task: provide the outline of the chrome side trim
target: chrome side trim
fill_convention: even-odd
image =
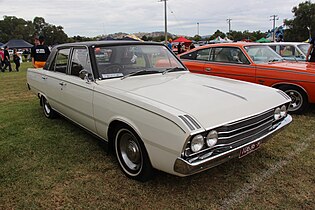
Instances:
[[[277,92],[281,95],[287,100],[291,100],[291,99],[287,94],[280,90],[277,90]]]
[[[191,123],[183,116],[178,116],[188,127],[190,130],[195,130],[195,129]]]
[[[201,127],[194,118],[189,115],[185,114],[187,115],[182,115],[178,116],[188,127],[191,131],[193,131],[197,129],[197,130],[201,128]]]
[[[194,126],[198,129],[202,128],[201,127],[196,121],[196,120],[189,115],[184,115],[187,119],[191,121]]]

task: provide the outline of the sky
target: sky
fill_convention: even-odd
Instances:
[[[164,31],[164,1],[158,0],[39,0],[35,1],[21,0],[0,0],[0,21],[5,16],[14,16],[32,21],[36,17],[43,17],[46,22],[57,26],[61,25],[68,36],[79,36],[94,37],[100,35],[121,32],[131,33],[146,32]],[[211,35],[217,30],[227,33],[229,28],[227,19],[231,19],[231,30],[240,31],[260,31],[265,32],[273,28],[273,23],[270,16],[277,15],[279,19],[276,22],[276,26],[282,25],[284,19],[293,19],[292,8],[306,1],[296,0],[227,0],[223,1],[213,0],[167,0],[167,24],[168,32],[178,35],[194,36],[199,33],[199,35]]]

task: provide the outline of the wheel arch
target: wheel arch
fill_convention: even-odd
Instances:
[[[114,151],[114,143],[115,133],[119,127],[124,126],[126,126],[133,130],[137,135],[144,145],[145,146],[143,139],[142,137],[141,139],[141,134],[139,130],[134,124],[125,119],[121,118],[115,118],[117,119],[113,119],[109,124],[107,132],[107,137],[110,151]]]
[[[309,96],[307,90],[306,92],[305,88],[300,85],[293,83],[277,83],[271,86],[272,87],[277,89],[281,89],[278,87],[286,85],[289,86],[296,87],[303,91],[306,95],[309,101]]]
[[[46,95],[41,92],[40,91],[37,95],[40,100],[40,106],[43,106],[42,99],[42,97],[45,97],[47,101],[48,100],[49,100]]]

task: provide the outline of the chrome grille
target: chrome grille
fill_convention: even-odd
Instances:
[[[239,141],[246,141],[242,143],[245,143],[252,140],[255,135],[256,138],[257,134],[259,134],[263,135],[265,133],[272,127],[272,124],[274,119],[273,114],[274,110],[270,110],[266,112],[259,115],[235,122],[227,124],[216,129],[218,133],[219,138],[217,146],[228,145],[235,143]]]

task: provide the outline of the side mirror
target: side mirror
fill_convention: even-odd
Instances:
[[[90,82],[90,79],[89,79],[91,75],[91,73],[89,73],[89,72],[85,70],[81,70],[79,73],[79,77],[83,80],[87,80],[85,81]]]

